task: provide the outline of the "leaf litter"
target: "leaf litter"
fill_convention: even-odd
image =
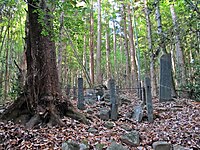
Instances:
[[[89,145],[89,149],[97,149],[98,144],[102,145],[102,149],[106,149],[114,141],[123,145],[130,150],[137,150],[141,149],[148,150],[152,149],[152,143],[156,141],[166,141],[172,144],[180,145],[192,150],[200,149],[200,104],[191,100],[185,99],[177,99],[173,102],[159,103],[157,98],[153,98],[154,119],[154,123],[148,123],[146,114],[143,116],[143,120],[139,123],[130,117],[134,107],[140,103],[135,94],[127,93],[124,95],[129,99],[131,103],[123,103],[119,108],[119,117],[117,121],[108,120],[113,123],[113,127],[109,128],[105,127],[106,121],[101,120],[98,116],[99,110],[105,103],[97,101],[94,105],[86,105],[86,108],[92,110],[93,113],[89,113],[85,110],[77,110],[80,112],[85,114],[90,121],[90,125],[86,125],[70,118],[63,117],[63,120],[67,126],[61,127],[56,126],[51,128],[47,127],[40,127],[32,129],[27,129],[22,125],[14,123],[10,121],[6,123],[0,121],[0,149],[48,149],[60,149],[63,142],[70,140],[80,143],[85,143]],[[140,137],[140,145],[137,147],[132,147],[123,143],[120,139],[121,136],[130,131],[133,130],[139,131]],[[77,104],[76,100],[71,100],[75,108]],[[87,132],[91,128],[98,130],[95,132]],[[105,106],[109,108],[109,104]]]

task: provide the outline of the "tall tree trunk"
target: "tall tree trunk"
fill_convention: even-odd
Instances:
[[[47,8],[46,1],[42,0],[42,1],[29,0],[28,10],[29,26],[29,30],[28,35],[26,56],[27,60],[27,78],[25,88],[23,94],[19,96],[17,100],[1,115],[0,119],[10,120],[17,121],[21,120],[21,116],[27,116],[23,119],[22,123],[26,124],[27,127],[30,128],[39,123],[49,124],[49,126],[58,124],[63,126],[65,125],[60,118],[63,116],[68,116],[76,118],[81,120],[86,123],[88,123],[84,116],[74,110],[71,103],[67,99],[63,97],[59,83],[56,61],[55,43],[51,40],[53,30],[52,26],[53,24],[51,16]],[[48,35],[42,35],[43,27],[39,22],[39,17],[41,21],[42,20],[45,25],[46,32],[48,32]],[[41,19],[41,15],[36,10],[36,6],[43,11],[44,17],[43,15]]]
[[[118,76],[119,82],[118,80],[120,87],[124,88],[125,87],[125,83],[123,82],[125,82],[124,75],[124,66],[123,62],[124,50],[123,38],[121,36],[120,39],[120,54],[119,67],[117,69],[117,74],[119,77]],[[123,69],[118,69],[121,68]]]
[[[91,4],[90,19],[90,74],[91,84],[94,85],[94,25],[93,10],[93,0],[91,0]]]
[[[107,75],[107,79],[110,79],[111,77],[111,72],[110,57],[110,45],[109,30],[109,24],[107,24],[106,37],[106,66],[107,70],[106,68]]]
[[[177,77],[178,83],[178,87],[184,86],[186,83],[186,78],[185,74],[186,74],[185,70],[185,66],[183,52],[181,46],[181,42],[179,32],[180,32],[178,22],[177,24],[177,19],[173,4],[171,4],[170,7],[171,14],[175,32],[175,39],[176,53],[176,57],[178,72],[177,71],[178,76]]]
[[[132,23],[132,18],[131,14],[130,5],[128,5],[128,11],[129,27],[129,38],[130,46],[130,50],[131,56],[130,54],[131,62],[131,73],[132,87],[135,88],[137,87],[137,82],[138,76],[137,72],[136,59],[135,60],[136,56],[136,50],[134,42],[133,30]]]
[[[84,44],[83,49],[83,65],[86,69],[86,72],[88,67],[87,66],[87,55],[86,48],[87,50],[86,39],[86,34],[82,35],[85,37],[83,37],[84,41],[83,46]],[[83,71],[82,75],[85,80],[86,77],[86,73]],[[86,83],[84,81],[84,87]]]
[[[125,73],[126,77],[125,79],[126,85],[126,87],[130,87],[130,69],[129,56],[128,45],[127,32],[126,17],[126,8],[124,4],[123,5],[123,13],[122,11],[123,15],[122,13],[123,19],[123,25],[124,39],[125,52],[126,58],[126,75]]]
[[[4,78],[5,82],[4,87],[4,103],[6,101],[8,92],[9,80],[9,64],[8,66],[9,60],[9,52],[10,46],[9,45],[11,44],[10,39],[11,41],[10,34],[10,27],[8,27],[8,34],[7,38],[8,40],[5,53],[5,62],[6,60],[5,67],[5,73]]]
[[[65,66],[64,64],[64,70],[63,81],[64,85],[65,85],[69,84],[71,85],[71,88],[72,86],[73,85],[69,83],[71,82],[70,81],[69,78],[70,80],[69,72],[68,63],[67,65],[68,61],[67,62],[68,58],[67,52],[65,49],[64,56],[64,62]]]
[[[147,5],[147,1],[145,0],[143,0],[144,4],[144,9],[146,20],[147,37],[148,43],[148,49],[151,54],[150,66],[150,70],[151,86],[152,95],[154,98],[157,94],[157,86],[156,81],[155,66],[155,59],[153,51],[152,42],[152,38],[151,23],[149,15],[149,13]]]
[[[166,54],[167,53],[166,49],[165,40],[162,27],[162,22],[161,17],[159,4],[159,0],[156,0],[155,5],[156,3],[156,8],[155,12],[157,24],[157,32],[161,40],[160,41],[160,47],[163,54]]]
[[[97,32],[97,48],[96,63],[96,78],[97,84],[102,84],[102,79],[103,81],[102,77],[101,66],[101,0],[98,0],[98,17]]]
[[[113,44],[114,58],[114,66],[113,77],[116,78],[117,76],[117,61],[116,56],[117,58],[116,54],[117,56],[116,49],[116,30],[115,21],[113,18]],[[113,11],[114,9],[114,4],[113,6]]]
[[[62,56],[63,52],[64,44],[62,40],[63,40],[63,24],[64,12],[61,12],[60,19],[60,25],[59,34],[59,38],[58,53],[58,66],[57,64],[58,68],[58,75],[60,83],[61,86],[62,84]]]

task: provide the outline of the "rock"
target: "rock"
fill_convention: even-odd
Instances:
[[[186,148],[180,145],[174,145],[173,148],[173,150],[191,150],[188,148]]]
[[[84,144],[83,143],[79,144],[73,141],[69,140],[66,142],[62,143],[62,150],[89,150],[89,148]]]
[[[124,124],[120,126],[122,127],[120,128],[122,128],[127,131],[131,131],[132,129],[132,127],[125,124]]]
[[[81,150],[89,150],[89,147],[86,147],[88,146],[82,143],[80,145],[79,143],[80,149]]]
[[[171,144],[166,142],[167,141],[156,141],[158,142],[154,142],[152,145],[154,150],[171,150],[172,149],[172,145]]]
[[[95,150],[103,150],[105,145],[106,144],[103,144],[99,143],[95,145]]]
[[[97,129],[93,128],[89,128],[88,131],[90,133],[97,133],[99,131]]]
[[[4,109],[0,109],[0,114],[4,112],[6,110]]]
[[[133,113],[131,112],[127,112],[125,115],[125,117],[130,118],[131,118]]]
[[[106,108],[102,108],[101,110],[100,108],[100,112],[99,115],[100,119],[105,120],[109,120],[110,116],[110,111]]]
[[[135,105],[133,116],[132,116],[137,122],[141,122],[142,121],[143,113],[142,106],[140,105],[136,106]]]
[[[117,142],[112,142],[111,145],[105,150],[128,150],[128,149],[120,144],[115,143]]]
[[[89,114],[93,114],[95,112],[91,109],[87,109],[86,112]]]
[[[121,137],[121,141],[131,146],[138,146],[140,141],[139,140],[139,132],[137,131],[131,131],[131,132],[126,134],[122,136]]]
[[[74,142],[75,141],[70,141],[69,139],[69,141],[62,143],[62,150],[80,150],[80,148],[79,144]]]
[[[95,97],[87,95],[84,97],[84,99],[86,104],[91,105],[95,104],[96,102],[96,95]]]
[[[111,129],[114,127],[114,123],[110,122],[106,122],[105,125],[106,128]]]
[[[119,99],[121,100],[121,104],[130,104],[131,102],[130,98],[129,100],[126,95],[119,95]]]
[[[137,147],[137,150],[146,150],[146,148],[141,146]]]

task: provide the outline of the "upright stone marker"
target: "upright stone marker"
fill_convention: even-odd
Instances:
[[[70,84],[67,84],[66,89],[66,95],[69,96],[70,95],[70,91],[71,87]]]
[[[143,105],[146,105],[146,95],[145,91],[144,82],[142,80],[141,84],[142,92],[142,99]]]
[[[160,79],[159,96],[159,101],[162,102],[168,101],[172,100],[172,90],[171,92],[172,86],[172,67],[171,58],[171,54],[163,54],[160,59]]]
[[[77,98],[76,86],[74,84],[73,89],[73,93],[74,99]]]
[[[116,93],[115,80],[114,79],[110,79],[109,84],[110,82],[110,93],[111,107],[111,119],[113,120],[117,120],[118,114],[118,106],[116,97]]]
[[[116,86],[116,93],[117,105],[118,107],[121,106],[121,99],[119,97],[119,86]]]
[[[145,79],[145,86],[146,98],[146,102],[147,110],[148,120],[149,122],[153,122],[153,108],[152,99],[151,88],[151,84],[150,79],[151,78],[147,77]]]
[[[83,86],[83,78],[78,78],[78,104],[77,105],[78,109],[83,110],[85,109],[84,100]]]

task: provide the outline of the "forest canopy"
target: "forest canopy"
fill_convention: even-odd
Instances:
[[[47,37],[50,31],[53,35],[52,38],[56,44],[57,65],[61,87],[64,88],[67,84],[76,85],[78,76],[82,76],[86,78],[84,85],[86,87],[97,83],[98,63],[100,63],[102,83],[111,77],[116,79],[117,83],[122,87],[131,86],[126,83],[130,78],[131,74],[135,71],[135,76],[137,76],[137,80],[143,80],[146,75],[151,75],[151,64],[153,60],[155,74],[153,82],[158,87],[159,58],[162,54],[160,50],[162,38],[164,38],[166,50],[172,57],[173,73],[175,88],[179,96],[185,91],[190,98],[199,100],[200,82],[199,75],[200,63],[199,65],[200,39],[200,31],[199,16],[200,10],[199,5],[199,1],[193,0],[180,0],[176,1],[160,0],[159,4],[162,28],[161,37],[158,31],[158,23],[156,19],[156,6],[157,0],[124,1],[106,0],[101,0],[101,30],[99,34],[98,17],[98,5],[97,1],[89,1],[57,0],[55,1],[47,1],[47,3],[53,24],[52,28],[43,28],[42,34]],[[17,97],[21,90],[20,69],[26,70],[26,62],[24,57],[26,49],[25,33],[27,14],[27,7],[28,1],[12,0],[0,0],[0,7],[0,72],[0,96],[3,103],[8,100],[13,100]],[[100,52],[101,61],[97,63],[98,35],[101,34]],[[39,22],[44,25],[43,19],[44,13],[41,9],[37,9],[40,15]],[[184,58],[182,60],[178,59],[177,48],[177,42]],[[133,35],[131,39],[129,32],[132,27]],[[151,29],[149,34],[148,27],[148,17]],[[152,38],[150,46],[148,36]],[[135,62],[130,60],[135,57]],[[130,45],[133,38],[133,46]],[[172,18],[175,13],[175,20]],[[91,63],[93,60],[93,69]],[[130,9],[130,14],[127,10]]]

